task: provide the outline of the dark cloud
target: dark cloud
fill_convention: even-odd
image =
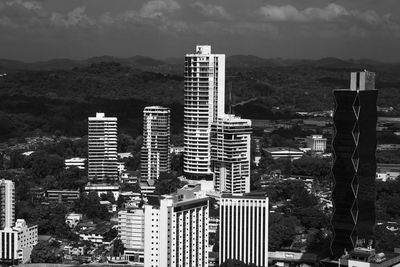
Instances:
[[[205,0],[112,0],[85,0],[79,1],[47,0],[5,0],[0,2],[0,57],[11,57],[30,60],[69,56],[81,58],[103,54],[126,56],[137,54],[153,55],[157,57],[182,55],[198,43],[208,43],[217,47],[219,51],[229,54],[235,53],[252,54],[269,57],[300,57],[305,58],[327,56],[354,57],[371,57],[375,59],[394,59],[399,60],[396,46],[400,45],[400,1],[390,0],[374,1],[370,0],[338,1],[318,0],[250,0],[246,1],[236,0],[209,1]],[[30,57],[27,49],[34,50]],[[375,52],[368,54],[368,48]]]

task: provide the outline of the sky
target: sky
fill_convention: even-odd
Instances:
[[[344,59],[372,59],[391,62],[400,60],[400,0],[394,0],[153,0],[0,0],[0,58],[28,61],[37,61],[58,58],[84,59],[89,57],[107,55],[121,57],[140,55],[157,58],[180,57],[187,53],[194,52],[196,44],[207,44],[212,45],[213,52],[230,55],[239,54],[249,54],[267,58],[277,58],[314,59],[326,57],[338,57]]]

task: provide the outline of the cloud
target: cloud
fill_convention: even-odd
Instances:
[[[180,6],[176,1],[172,0],[152,0],[143,5],[139,13],[142,18],[152,18],[150,19],[156,18],[163,17],[165,13],[170,13],[175,11],[176,10],[180,9]]]
[[[225,8],[221,6],[208,4],[204,4],[203,2],[198,1],[194,3],[193,6],[199,8],[202,14],[208,17],[211,17],[221,19],[228,19],[228,20],[232,19],[232,17],[225,9]]]
[[[91,26],[96,24],[95,20],[89,17],[85,12],[86,7],[77,7],[68,13],[64,15],[65,14],[56,13],[52,13],[50,17],[50,24],[54,26],[63,27],[72,27],[77,26],[86,27]]]
[[[266,5],[258,9],[257,13],[268,21],[277,21],[284,22],[288,21],[297,22],[313,22],[317,21],[326,22],[339,21],[343,19],[355,19],[371,25],[375,25],[383,22],[383,16],[380,16],[376,11],[370,10],[365,11],[355,10],[348,10],[342,6],[334,3],[330,3],[325,7],[320,8],[316,7],[311,7],[300,10],[291,5],[279,6]]]
[[[42,9],[42,6],[40,2],[36,1],[29,1],[17,0],[7,1],[6,4],[8,6],[20,6],[26,9],[31,10],[35,10]]]

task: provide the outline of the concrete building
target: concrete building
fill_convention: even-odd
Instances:
[[[375,74],[366,71],[351,74],[351,82],[350,89],[338,89],[333,91],[335,102],[335,106],[333,118],[335,133],[332,144],[335,157],[332,169],[332,174],[334,181],[334,186],[332,192],[332,197],[334,209],[331,221],[332,225],[333,237],[331,245],[331,252],[334,257],[341,257],[344,251],[350,251],[357,247],[370,248],[375,246],[375,233],[374,229],[376,218],[375,212],[376,192],[375,182],[376,170],[376,151],[377,139],[376,135],[377,113],[377,100],[378,92],[374,85]]]
[[[124,253],[125,259],[136,264],[140,263],[144,264],[144,246],[145,226],[144,209],[138,208],[134,208],[118,212],[118,228],[119,236],[122,241],[124,245],[125,249]]]
[[[325,137],[324,139],[322,135],[312,135],[306,137],[307,148],[309,148],[312,150],[310,151],[321,152],[325,152],[327,144],[327,140]]]
[[[169,151],[170,147],[170,110],[167,108],[159,106],[151,106],[144,109],[143,136],[143,145],[141,151],[141,179],[144,180],[151,179],[155,180],[158,179],[161,172],[170,172],[170,155]]]
[[[67,169],[71,168],[76,167],[80,169],[85,169],[85,164],[87,159],[85,158],[74,157],[74,158],[65,159],[65,168]]]
[[[47,200],[50,202],[64,203],[68,203],[70,204],[79,199],[80,198],[80,194],[79,190],[47,190]]]
[[[120,191],[120,186],[117,184],[112,185],[102,183],[104,184],[89,184],[85,186],[84,191],[85,193],[96,192],[100,198],[102,194],[106,194],[109,192],[113,193],[115,199],[116,201],[119,197]]]
[[[219,263],[221,264],[229,259],[238,260],[250,265],[251,264],[261,267],[268,267],[268,198],[264,195],[238,194],[223,194],[220,199],[220,214],[219,237],[219,243],[220,247],[219,254]]]
[[[18,219],[14,227],[7,227],[0,231],[0,240],[2,240],[0,243],[0,263],[7,264],[12,264],[27,263],[30,259],[30,255],[33,248],[38,242],[38,229],[37,225],[33,226],[28,226],[24,219]]]
[[[88,179],[92,182],[103,182],[116,181],[118,180],[117,157],[117,117],[105,117],[105,113],[96,113],[96,117],[88,117]]]
[[[0,179],[0,220],[1,226],[0,224],[1,229],[9,228],[13,226],[14,225],[15,217],[15,187],[14,183],[10,180],[6,180],[2,179],[1,181]]]
[[[251,147],[251,121],[232,115],[225,115],[221,118],[219,118],[212,124],[211,133],[211,156],[212,168],[214,175],[214,185],[217,192],[236,193],[243,193],[250,192],[250,163],[251,157],[250,153]]]
[[[184,168],[184,174],[188,179],[199,180],[205,179],[212,180],[212,176],[210,156],[210,138],[211,124],[224,115],[225,95],[225,54],[211,54],[211,46],[205,45],[198,45],[194,54],[186,54],[185,59],[184,88]]]
[[[81,220],[82,220],[83,216],[82,214],[76,213],[68,213],[65,218],[65,224],[71,228],[72,228],[76,227]]]
[[[285,147],[271,147],[263,149],[263,152],[270,155],[274,160],[279,159],[289,159],[293,161],[294,160],[300,159],[303,156],[304,152],[300,150],[295,148]]]
[[[145,205],[145,238],[144,242],[145,246],[145,267],[171,267],[176,266],[199,267],[208,266],[208,242],[209,234],[208,229],[209,215],[208,198],[188,198],[180,194],[170,195],[148,197],[148,204]]]

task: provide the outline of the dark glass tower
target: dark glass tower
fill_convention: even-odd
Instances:
[[[333,139],[334,161],[332,171],[334,182],[332,196],[334,208],[332,219],[333,239],[331,245],[332,255],[338,257],[356,247],[373,247],[375,242],[374,234],[376,189],[375,190],[376,159],[375,155],[376,149],[377,96],[378,92],[375,88],[375,73],[365,71],[351,74],[351,84],[350,89],[342,89],[334,90],[335,108],[333,118],[335,130]]]

